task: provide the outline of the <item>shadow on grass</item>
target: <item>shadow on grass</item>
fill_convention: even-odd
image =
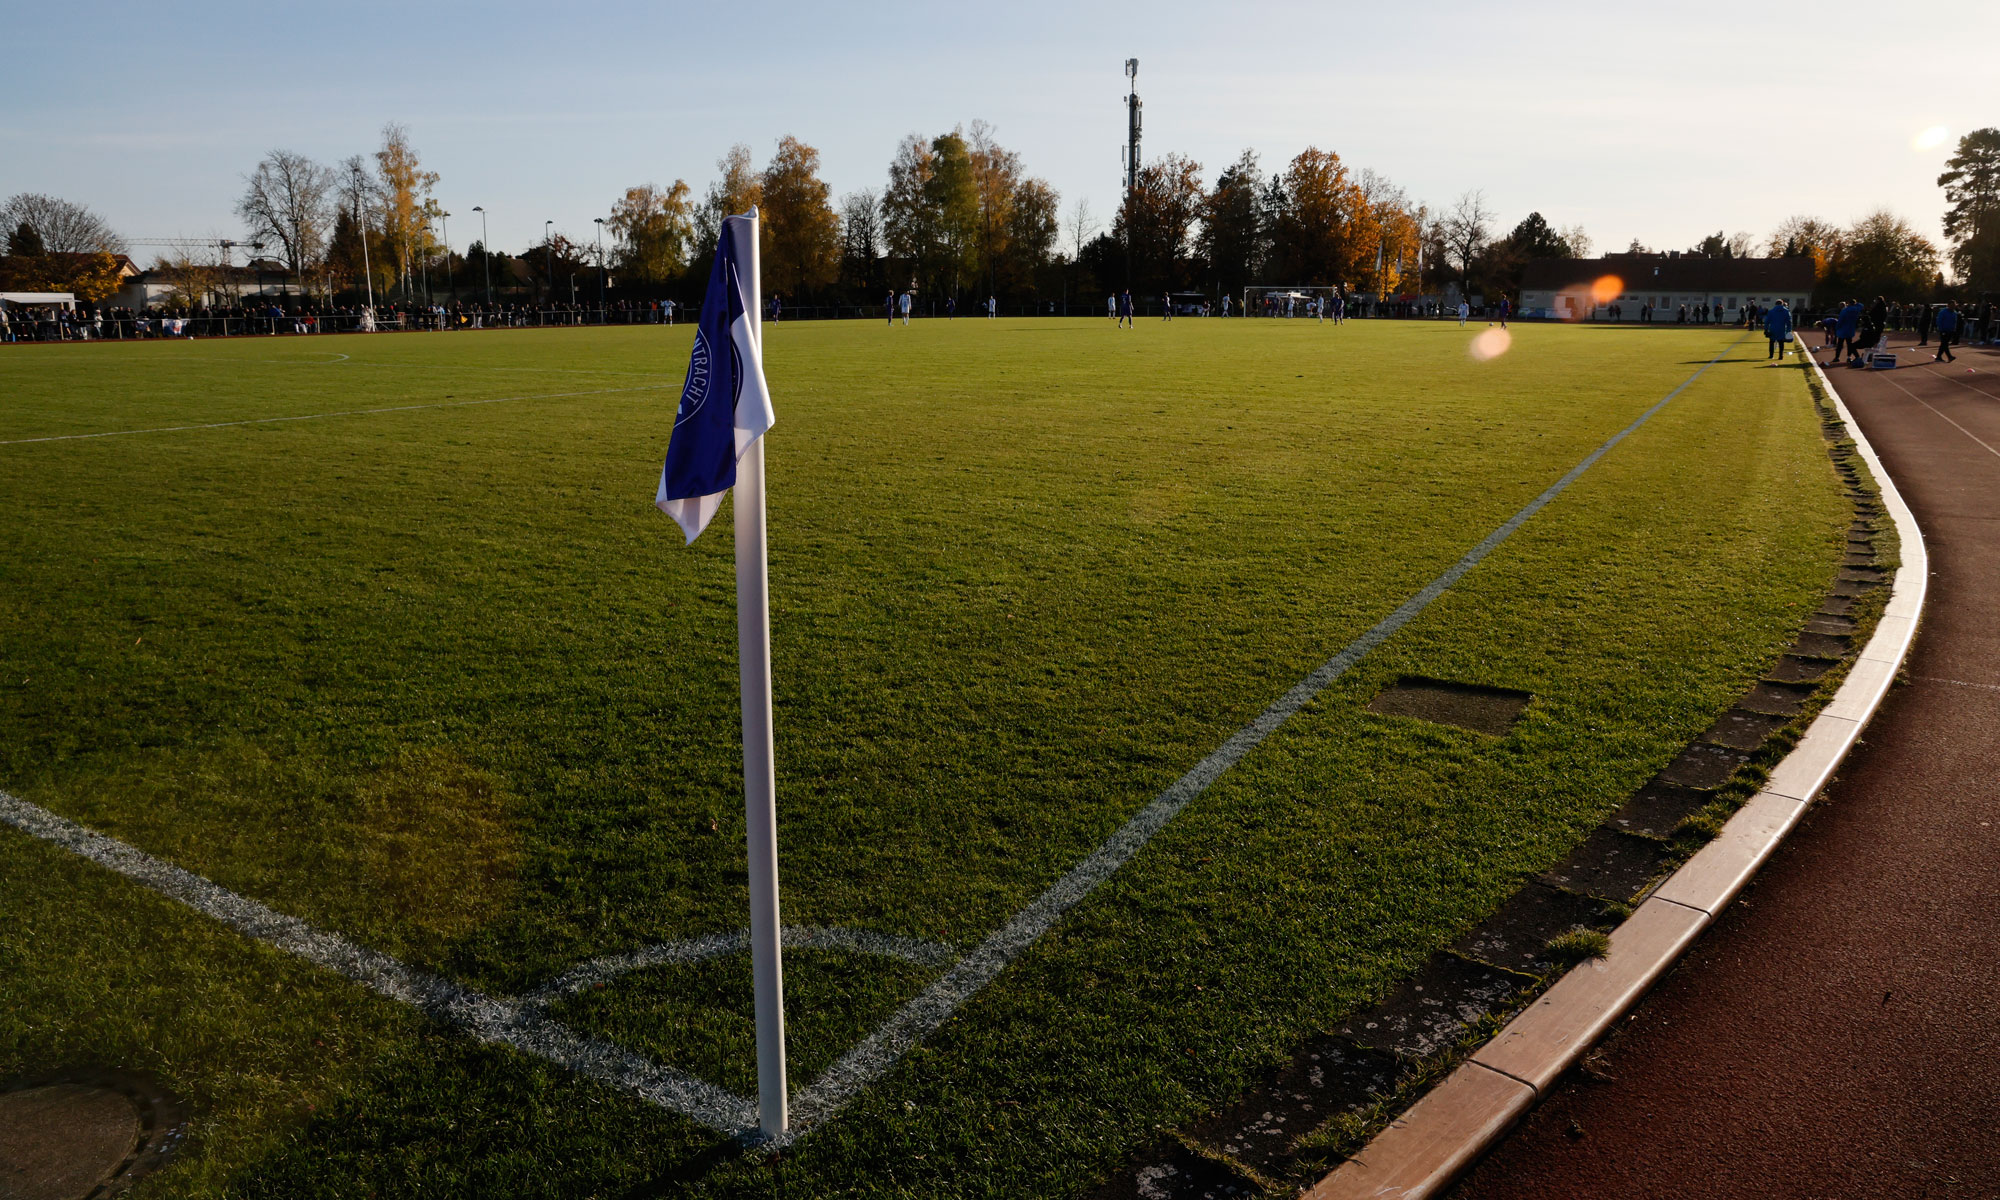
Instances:
[[[741,1143],[654,1107],[508,1050],[467,1043],[457,1031],[431,1026],[381,1064],[368,1082],[279,1139],[267,1156],[231,1179],[231,1195],[261,1198],[495,1196],[517,1195],[650,1197],[676,1195],[750,1160]]]
[[[706,1177],[711,1171],[729,1161],[743,1157],[746,1149],[744,1142],[734,1139],[726,1139],[717,1142],[694,1156],[676,1164],[664,1172],[632,1187],[620,1195],[620,1200],[654,1200],[681,1195],[688,1186]]]

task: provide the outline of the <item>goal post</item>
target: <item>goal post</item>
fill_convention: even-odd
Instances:
[[[1317,285],[1249,285],[1242,290],[1240,315],[1252,317],[1304,318],[1316,311],[1329,312],[1327,306],[1338,293],[1337,287]]]

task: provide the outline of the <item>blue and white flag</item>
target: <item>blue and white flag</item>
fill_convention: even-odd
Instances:
[[[690,545],[717,513],[723,494],[736,482],[737,461],[776,420],[762,369],[758,302],[758,228],[755,216],[730,216],[724,220],[696,332],[690,362],[655,500],[656,506],[679,523]]]

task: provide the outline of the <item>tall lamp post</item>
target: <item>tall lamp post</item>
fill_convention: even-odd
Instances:
[[[475,206],[474,211],[481,215],[482,227],[482,264],[487,306],[491,307],[493,303],[493,295],[490,277],[490,242],[487,230],[486,210],[481,206]]]
[[[220,287],[228,286],[229,274],[232,267],[230,249],[240,244],[232,240],[223,239],[218,241],[218,247],[221,252],[223,272],[215,295],[215,299],[220,299]],[[227,326],[225,316],[225,331]]]
[[[440,225],[445,254],[445,264],[447,276],[447,294],[451,301],[455,303],[455,290],[451,262],[451,254],[448,229],[449,212],[440,210]]]
[[[548,281],[547,298],[549,302],[553,303],[554,289],[552,230],[552,220],[545,222],[545,243],[547,263],[547,275]]]
[[[355,199],[356,221],[364,258],[364,280],[367,298],[364,314],[372,314],[373,303],[372,284],[372,269],[370,265],[368,244],[369,234],[365,219],[360,169],[358,163],[353,169],[353,183]]]
[[[602,237],[605,218],[593,218],[597,228],[596,234],[597,242],[597,256],[599,260],[600,290],[600,323],[606,323],[608,319],[607,306],[607,288],[606,269]]]

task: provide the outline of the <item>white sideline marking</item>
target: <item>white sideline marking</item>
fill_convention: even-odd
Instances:
[[[226,889],[209,880],[0,791],[0,820],[140,883],[250,937],[286,951],[466,1031],[480,1041],[504,1043],[683,1114],[722,1133],[740,1134],[757,1126],[755,1105],[723,1089],[605,1042],[580,1035],[541,1013],[542,1005],[483,995],[431,974],[412,969],[391,956],[358,945]]]
[[[1369,652],[1399,630],[1589,468],[1746,339],[1739,337],[1626,427],[1603,443],[1410,599],[1300,682],[1165,790],[1087,857],[836,1063],[825,1074],[793,1099],[794,1137],[834,1115],[847,1102],[880,1077],[1076,905],[1138,853],[1148,841],[1221,775]]]
[[[530,394],[492,398],[377,408],[166,427],[38,437],[0,441],[0,445],[16,445],[160,433],[204,430],[269,423],[277,423],[494,404],[519,400],[565,398],[657,390],[671,385],[653,385],[556,393]]]
[[[466,371],[489,371],[547,373],[576,373],[596,375],[615,375],[678,380],[681,376],[668,372],[626,371],[611,369],[536,367],[520,367],[471,364],[407,363],[365,360],[352,362],[347,354],[339,355],[339,360],[349,360],[349,365],[357,367],[378,367],[392,369],[420,369]],[[322,362],[300,359],[248,360],[263,364],[290,365],[336,365],[338,359]]]
[[[225,924],[465,1030],[481,1041],[503,1043],[646,1099],[723,1133],[747,1139],[757,1134],[756,1104],[724,1089],[602,1041],[584,1037],[542,1014],[557,997],[637,968],[713,957],[739,947],[745,934],[718,934],[590,960],[522,998],[488,997],[312,926],[1,791],[0,820],[117,872]],[[884,1074],[1075,906],[1131,859],[1177,814],[1321,691],[1417,615],[1614,447],[1641,426],[1744,340],[1740,337],[1581,461],[1402,605],[1297,684],[1126,822],[1095,850],[793,1098],[793,1129],[777,1142],[788,1144],[824,1121]],[[860,950],[935,966],[951,960],[950,947],[863,931],[794,927],[784,930],[785,945]]]

